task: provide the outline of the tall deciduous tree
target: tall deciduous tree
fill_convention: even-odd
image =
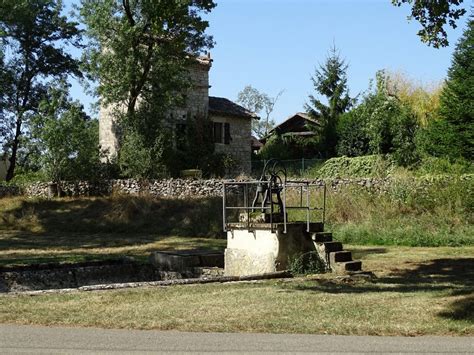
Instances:
[[[133,146],[139,147],[141,160],[138,168],[143,176],[151,177],[163,174],[163,167],[167,132],[163,124],[168,112],[185,101],[185,93],[190,84],[187,70],[190,65],[195,65],[196,56],[213,46],[212,38],[205,33],[209,23],[201,17],[215,7],[213,0],[184,0],[174,1],[152,0],[81,0],[80,16],[86,25],[90,41],[85,54],[86,70],[91,78],[97,81],[98,85],[95,93],[99,96],[102,104],[117,108],[113,113],[117,119],[118,131],[121,131],[120,144],[124,147],[118,152],[123,172],[131,171],[133,166],[137,166],[134,161]]]
[[[123,104],[126,108],[127,116],[132,117],[136,112],[138,99],[145,105],[159,99],[162,106],[173,99],[179,91],[178,85],[189,60],[203,50],[212,47],[212,38],[204,33],[209,24],[200,16],[212,10],[216,6],[212,0],[191,0],[169,1],[143,0],[82,0],[80,12],[82,19],[87,26],[87,32],[91,41],[86,52],[88,74],[98,82],[97,93],[105,104]]]
[[[456,21],[467,12],[465,9],[459,7],[463,2],[463,0],[438,0],[434,1],[424,0],[392,0],[392,3],[397,6],[407,3],[412,6],[409,20],[413,18],[421,24],[422,28],[418,33],[422,41],[436,48],[449,46],[449,44],[445,27],[448,23],[453,28],[457,28]]]
[[[45,88],[51,79],[62,77],[68,74],[81,75],[77,62],[64,48],[67,43],[79,45],[81,31],[77,27],[77,23],[69,21],[66,16],[61,15],[63,7],[62,1],[42,0],[0,0],[0,37],[2,53],[2,72],[0,77],[3,94],[1,108],[4,149],[8,150],[10,165],[7,174],[7,181],[13,178],[17,162],[17,158],[22,136],[27,130],[30,117],[37,111],[39,103],[46,92]]]
[[[339,116],[345,112],[352,106],[354,99],[350,99],[347,83],[347,70],[348,66],[340,56],[335,46],[330,51],[325,63],[320,65],[316,70],[315,75],[311,78],[316,93],[326,98],[327,104],[314,95],[309,95],[309,103],[305,105],[306,111],[316,120],[320,123],[320,127],[313,127],[320,131],[320,144],[322,152],[327,156],[331,156],[335,155],[337,142],[337,125]]]
[[[271,117],[276,103],[283,93],[282,89],[275,97],[271,97],[267,94],[259,91],[250,85],[247,85],[243,90],[238,93],[237,103],[239,103],[248,110],[259,115],[261,120],[255,118],[252,122],[252,132],[259,138],[265,137],[274,126],[275,122]]]

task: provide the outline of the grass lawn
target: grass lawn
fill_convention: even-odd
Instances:
[[[152,329],[192,331],[243,332],[276,332],[332,334],[409,335],[474,335],[474,247],[454,248],[448,247],[430,248],[346,246],[364,261],[364,269],[374,271],[378,278],[372,281],[343,279],[330,274],[318,275],[290,280],[273,280],[260,282],[196,285],[63,294],[32,296],[0,295],[0,322],[5,323],[120,328]]]

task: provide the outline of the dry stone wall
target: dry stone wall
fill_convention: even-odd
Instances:
[[[6,185],[0,185],[0,197],[16,196],[21,194],[21,190],[20,188],[16,186]]]
[[[140,181],[133,179],[120,179],[97,182],[80,181],[76,182],[61,182],[62,195],[74,197],[85,196],[105,196],[113,194],[144,194],[159,197],[178,198],[201,197],[217,197],[222,195],[224,181],[232,182],[237,180],[207,179],[169,179]],[[320,179],[312,180],[313,184],[321,186],[325,184],[330,190],[338,191],[348,187],[358,187],[378,193],[388,192],[399,181],[389,178],[367,178],[341,179],[324,180]],[[22,189],[12,186],[0,185],[0,197],[24,194],[24,196],[49,198],[53,196],[55,189],[51,187],[51,183],[43,182],[36,182]],[[447,176],[436,179],[416,179],[417,185],[426,189],[435,182],[440,181],[447,184],[452,180]],[[474,180],[474,174],[461,176],[461,179],[470,181]],[[298,181],[303,179],[294,179]]]

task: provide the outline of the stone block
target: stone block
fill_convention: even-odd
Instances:
[[[349,251],[336,251],[338,252],[333,252],[329,253],[329,261],[330,265],[333,265],[337,263],[342,262],[352,261],[352,253]]]
[[[362,263],[359,259],[355,261],[351,261],[336,263],[330,266],[334,272],[342,273],[360,271],[362,268]]]
[[[332,233],[330,232],[316,232],[311,234],[312,240],[317,243],[320,243],[329,242],[333,240]]]
[[[167,252],[157,251],[151,253],[150,258],[150,262],[156,267],[161,270],[166,271],[183,271],[187,269],[200,266],[200,260],[199,255],[181,255],[173,253]]]

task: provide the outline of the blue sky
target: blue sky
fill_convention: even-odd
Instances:
[[[408,23],[409,6],[393,7],[390,0],[217,0],[217,6],[209,16],[210,26],[208,33],[213,35],[216,44],[210,53],[214,60],[210,75],[210,95],[225,97],[235,100],[239,91],[249,84],[273,97],[281,90],[285,90],[275,108],[273,117],[278,123],[294,113],[302,110],[309,94],[313,92],[310,78],[316,66],[324,61],[330,47],[335,43],[341,55],[349,63],[348,78],[350,92],[354,95],[366,89],[370,79],[374,77],[377,70],[386,69],[405,72],[411,78],[427,83],[439,81],[445,77],[450,64],[452,51],[465,26],[466,16],[461,19],[457,29],[447,31],[451,46],[441,49],[434,49],[422,43],[416,33],[420,29],[417,22]],[[83,94],[81,88],[75,85],[72,94],[87,105],[92,100]],[[472,2],[467,0],[464,6],[468,9]]]

